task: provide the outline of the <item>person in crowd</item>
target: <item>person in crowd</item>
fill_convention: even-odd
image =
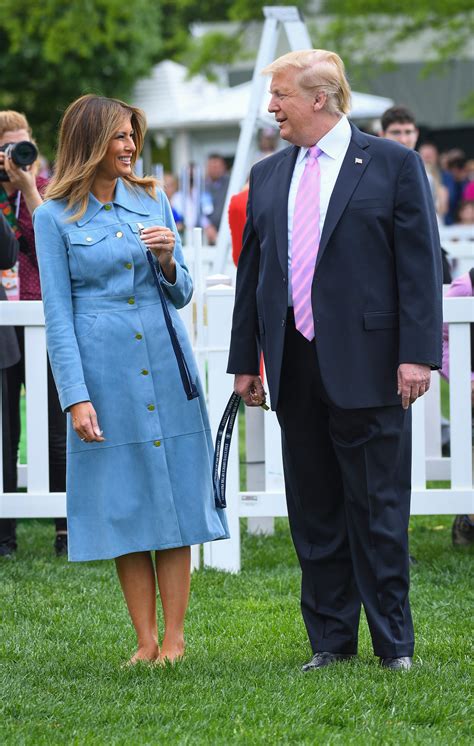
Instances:
[[[464,225],[474,225],[474,194],[472,199],[463,199],[460,204],[458,212],[458,218],[457,223]]]
[[[382,137],[398,142],[413,151],[416,147],[419,134],[414,114],[404,106],[399,105],[391,107],[384,112],[381,118]],[[427,169],[427,174],[431,189],[436,212],[440,223],[447,210],[448,202],[448,192],[439,179],[435,178]],[[442,256],[443,284],[449,284],[451,280],[451,269],[446,251],[441,249]]]
[[[292,146],[256,164],[251,171],[247,220],[238,270],[228,372],[235,374],[234,388],[248,406],[259,406],[266,400],[258,368],[262,348],[270,396],[282,430],[283,461],[290,528],[302,571],[302,613],[314,655],[303,671],[320,669],[356,655],[361,602],[365,609],[375,653],[386,669],[410,669],[415,640],[409,601],[408,529],[411,469],[411,404],[429,389],[431,370],[441,366],[442,293],[440,252],[437,223],[425,170],[417,153],[392,141],[366,135],[349,123],[350,89],[339,55],[325,50],[306,50],[285,54],[263,70],[271,78],[269,111],[274,114],[282,138]]]
[[[453,222],[455,222],[457,213],[462,199],[464,191],[468,183],[466,166],[467,160],[463,153],[463,155],[449,158],[447,163],[448,171],[452,178],[454,183],[454,195],[452,215]]]
[[[46,180],[36,174],[36,164],[23,168],[18,167],[10,157],[5,157],[5,151],[0,151],[0,168],[5,170],[8,180],[0,181],[0,207],[19,243],[19,288],[20,300],[41,300],[40,282],[31,213],[42,203],[42,193],[46,185]],[[66,420],[60,406],[50,366],[48,361],[48,414],[49,436],[49,475],[51,492],[64,492],[66,479]],[[17,490],[16,469],[21,431],[20,406],[21,389],[25,382],[24,347],[24,327],[17,327],[16,332],[21,353],[21,359],[7,370],[9,397],[9,409],[11,444],[10,449],[12,482],[11,491]],[[0,146],[23,141],[32,141],[31,129],[24,115],[15,111],[0,111]],[[15,519],[0,519],[0,551],[7,554],[16,551],[17,545]],[[56,533],[54,546],[57,556],[67,554],[67,524],[65,518],[55,518]]]
[[[248,180],[242,190],[232,196],[229,202],[228,216],[232,247],[232,256],[235,266],[237,266],[242,249],[243,236],[246,219],[249,185]]]
[[[203,228],[209,244],[214,245],[217,240],[218,231],[224,207],[230,177],[228,171],[227,164],[223,156],[214,152],[207,159],[206,173],[204,189],[211,199],[212,206],[203,217]]]
[[[439,213],[442,218],[445,225],[449,225],[454,224],[458,201],[458,196],[455,181],[452,175],[441,164],[441,157],[437,147],[433,142],[425,141],[419,146],[418,151],[424,163],[432,189],[435,202],[438,206]],[[445,194],[440,188],[444,186]]]
[[[452,537],[453,545],[458,546],[465,546],[474,544],[474,514],[456,515],[452,527]],[[446,293],[446,297],[472,297],[474,294],[474,266],[470,271],[453,280]],[[443,323],[443,349],[441,374],[445,379],[449,381],[449,324]],[[471,399],[474,413],[474,324],[471,323]],[[472,206],[474,210],[474,202]]]
[[[20,352],[14,327],[0,326],[0,367],[2,402],[2,447],[3,469],[3,491],[7,493],[15,491],[16,487],[16,464],[11,455],[11,440],[9,409],[8,384],[7,369],[16,364],[20,358]],[[19,244],[4,215],[0,212],[0,269],[9,269],[16,263],[19,249]],[[13,549],[9,544],[2,542],[0,546],[0,557],[9,558],[13,557]],[[0,302],[8,299],[3,286],[0,282]]]
[[[165,171],[163,178],[163,189],[170,203],[175,223],[179,233],[182,234],[184,227],[184,215],[175,208],[174,201],[174,196],[178,193],[179,187],[178,178],[173,174]]]
[[[275,153],[278,147],[279,141],[279,135],[278,130],[272,127],[265,127],[258,131],[257,140],[258,149],[255,158],[255,162]]]
[[[62,408],[68,413],[68,445],[67,496],[69,527],[69,560],[82,561],[114,558],[123,592],[137,636],[137,649],[130,661],[177,661],[184,653],[184,622],[190,586],[190,546],[228,537],[225,513],[215,507],[211,469],[212,443],[205,402],[192,352],[178,309],[190,302],[193,283],[183,260],[181,245],[168,200],[151,177],[137,178],[133,168],[143,144],[146,126],[144,112],[119,100],[87,94],[72,103],[65,112],[60,129],[55,173],[46,192],[46,202],[35,211],[35,229],[43,292],[48,347]],[[200,395],[189,400],[184,392],[160,298],[145,250],[153,252],[153,264],[193,380]],[[159,646],[156,613],[156,582],[163,607],[164,635]]]
[[[382,115],[381,120],[382,137],[396,141],[414,151],[419,135],[419,133],[414,115],[406,106],[399,105],[388,108]]]

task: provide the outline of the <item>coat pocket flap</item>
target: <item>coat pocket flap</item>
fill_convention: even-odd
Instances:
[[[364,314],[364,328],[367,330],[371,330],[395,328],[399,327],[399,315],[397,311],[391,312],[379,311],[381,312],[368,312]]]
[[[84,245],[86,246],[95,244],[107,237],[108,233],[107,229],[101,228],[102,229],[97,229],[85,231],[72,231],[69,235],[69,240],[71,245]]]

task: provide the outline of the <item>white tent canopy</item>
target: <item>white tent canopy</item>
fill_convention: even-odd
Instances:
[[[187,69],[180,64],[170,61],[164,61],[154,67],[151,76],[138,82],[133,92],[133,103],[144,110],[147,116],[149,129],[155,132],[177,130],[193,130],[239,125],[246,115],[248,110],[251,86],[250,82],[233,87],[222,87],[209,81],[199,75],[187,80]],[[352,105],[350,116],[354,119],[366,119],[377,118],[394,103],[391,99],[352,91]],[[260,108],[261,126],[271,126],[275,120],[267,111],[269,95],[265,95]]]

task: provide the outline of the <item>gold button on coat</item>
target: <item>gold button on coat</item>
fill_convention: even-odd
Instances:
[[[135,337],[137,340],[141,340],[143,337],[143,335],[139,333],[138,332],[135,336]]]
[[[124,264],[124,267],[129,270],[132,269],[132,263],[128,262]]]
[[[133,305],[135,303],[135,299],[132,297],[128,299],[128,304]]]
[[[155,410],[155,406],[153,404],[149,404],[148,406],[147,404],[147,408],[149,411],[153,411]]]
[[[161,441],[157,440],[155,440],[153,444],[156,447],[160,447],[161,445]]]
[[[106,211],[110,211],[112,209],[112,205],[110,204],[106,204],[105,203],[104,208]]]
[[[149,371],[146,369],[142,369],[141,373],[143,374],[141,375],[148,375]]]

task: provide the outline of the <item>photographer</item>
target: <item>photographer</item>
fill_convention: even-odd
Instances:
[[[19,244],[19,284],[20,300],[42,300],[31,213],[43,202],[41,194],[47,183],[45,179],[36,175],[36,163],[24,166],[16,165],[22,162],[21,148],[14,148],[17,143],[32,143],[32,132],[24,115],[14,111],[0,111],[0,208]],[[49,470],[50,478],[50,490],[54,492],[65,492],[66,419],[61,409],[48,361]],[[13,481],[11,492],[17,489],[16,468],[21,430],[20,409],[20,393],[25,381],[24,350],[24,327],[16,327],[16,333],[22,358],[7,370],[11,460],[9,467]],[[0,519],[0,556],[11,556],[17,549],[15,519]],[[55,519],[56,529],[55,551],[58,556],[67,553],[67,528],[65,519]],[[27,152],[34,149],[26,147]]]

